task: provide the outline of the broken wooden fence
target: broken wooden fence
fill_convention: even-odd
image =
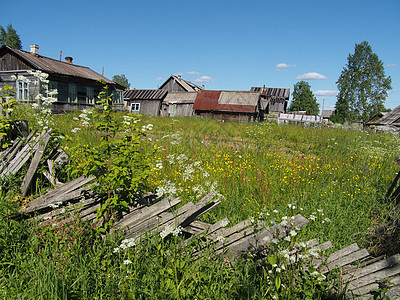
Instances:
[[[114,230],[121,230],[126,236],[140,238],[146,233],[158,233],[168,227],[172,228],[181,227],[187,238],[183,244],[187,245],[195,239],[201,240],[200,247],[193,255],[194,259],[201,257],[206,246],[213,243],[214,255],[224,255],[232,260],[240,255],[251,252],[261,256],[258,262],[263,263],[267,257],[266,241],[274,237],[284,238],[293,227],[299,228],[307,224],[308,220],[299,214],[295,216],[291,225],[283,222],[267,228],[246,220],[226,229],[229,220],[226,218],[214,224],[209,224],[196,219],[220,204],[220,200],[216,198],[212,192],[204,197],[196,204],[190,202],[177,208],[181,202],[181,198],[169,197],[161,199],[154,195],[148,195],[139,200],[136,205],[131,207],[114,226]],[[386,282],[388,290],[386,294],[391,299],[395,299],[400,292],[400,253],[387,257],[382,256],[375,258],[370,256],[366,249],[359,249],[358,244],[353,244],[326,257],[313,259],[311,263],[324,274],[336,270],[340,270],[337,280],[341,283],[341,288],[338,292],[346,292],[348,296],[369,299],[372,295],[373,291],[380,288],[382,282]],[[98,222],[96,216],[100,201],[99,197],[91,190],[91,185],[96,184],[94,177],[81,177],[64,184],[59,183],[55,176],[53,169],[53,160],[47,160],[49,167],[47,174],[56,188],[26,204],[15,217],[29,218],[45,225],[59,225],[73,220],[78,216],[87,222]],[[42,133],[39,137],[33,133],[27,138],[25,145],[22,140],[16,141],[12,147],[1,153],[0,178],[17,173],[28,160],[33,157],[22,185],[21,190],[25,193],[36,170],[45,148],[50,138],[51,131]],[[321,244],[316,239],[306,242],[307,247],[312,247],[320,251],[332,248],[332,242],[326,242]],[[400,171],[389,190],[391,198],[395,200],[400,192],[400,187],[393,191],[400,177]]]

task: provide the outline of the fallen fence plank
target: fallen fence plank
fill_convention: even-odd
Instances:
[[[368,275],[373,273],[384,269],[389,268],[397,264],[400,264],[400,254],[396,254],[384,260],[382,260],[362,268],[357,269],[354,273],[349,273],[343,276],[343,281],[346,282],[352,281],[364,276]]]
[[[330,255],[327,260],[328,263],[338,259],[342,257],[358,250],[359,250],[359,246],[355,243],[347,247],[337,251]]]
[[[48,143],[49,143],[51,137],[52,129],[49,130],[49,131],[43,134],[43,138],[42,139],[39,143],[27,172],[23,180],[21,188],[21,192],[22,196],[25,196],[27,192],[32,180],[35,173],[46,148]]]
[[[50,204],[53,204],[59,202],[63,203],[68,201],[75,200],[80,195],[82,191],[89,191],[90,187],[83,188],[81,192],[80,188],[84,185],[91,182],[96,177],[86,177],[82,176],[53,190],[52,190],[28,203],[24,209],[20,210],[19,214],[27,214],[46,207]],[[71,197],[70,192],[73,196]]]
[[[394,267],[387,269],[382,270],[366,276],[359,278],[360,279],[350,281],[348,285],[348,288],[350,291],[367,285],[390,277],[396,275],[400,273],[400,265],[395,265]]]
[[[340,258],[332,262],[328,263],[329,264],[321,269],[321,273],[324,274],[336,268],[345,266],[346,265],[357,261],[370,255],[368,251],[365,249],[361,249]]]
[[[166,198],[161,201],[154,204],[150,207],[144,207],[132,213],[127,215],[121,220],[114,225],[122,228],[131,226],[131,224],[136,225],[145,221],[180,203],[180,198],[174,198],[171,196]]]

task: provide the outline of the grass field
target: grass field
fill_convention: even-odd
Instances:
[[[147,189],[160,194],[180,196],[183,204],[189,201],[196,201],[212,190],[223,201],[220,206],[202,217],[204,221],[213,223],[227,217],[232,225],[251,217],[256,219],[273,217],[278,221],[299,212],[311,221],[296,237],[299,242],[317,237],[321,243],[330,240],[337,249],[355,242],[373,249],[381,249],[384,245],[371,245],[368,236],[371,229],[383,223],[393,212],[393,206],[383,197],[399,169],[393,160],[399,153],[400,144],[397,136],[347,128],[307,127],[292,125],[278,125],[272,122],[256,123],[235,123],[193,118],[165,118],[142,116],[138,128],[145,126],[146,137],[142,143],[143,151],[158,150],[151,156],[152,172],[147,181]],[[305,285],[300,284],[296,270],[287,271],[284,275],[276,273],[274,283],[249,261],[242,261],[230,266],[218,258],[192,265],[179,248],[179,236],[167,241],[155,236],[125,252],[115,251],[123,237],[112,236],[101,240],[84,224],[78,222],[65,228],[39,228],[34,225],[8,220],[3,213],[0,238],[1,262],[0,294],[7,299],[160,299],[164,298],[179,299],[256,299],[307,297]],[[76,171],[85,163],[84,147],[94,147],[99,141],[98,132],[90,125],[80,130],[73,130],[82,120],[77,114],[55,116],[56,129],[64,136],[63,145],[72,157]],[[2,212],[9,211],[9,201],[13,196],[2,194]],[[311,298],[322,297],[317,290],[326,290],[316,283],[311,289]],[[284,290],[276,284],[277,278],[290,287]],[[73,175],[64,174],[65,179]]]

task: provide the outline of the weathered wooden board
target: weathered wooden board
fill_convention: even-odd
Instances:
[[[400,253],[395,255],[388,258],[369,265],[362,268],[357,269],[353,272],[347,274],[343,276],[343,281],[346,282],[353,281],[364,276],[368,275],[381,270],[389,268],[397,264],[400,264]]]
[[[26,205],[26,208],[20,210],[19,214],[27,214],[43,209],[47,207],[51,204],[58,203],[62,203],[66,202],[80,199],[82,197],[82,193],[90,190],[90,187],[80,188],[94,180],[94,177],[86,177],[82,176],[49,192],[35,199]]]
[[[351,280],[348,285],[348,288],[350,291],[376,282],[376,281],[388,278],[392,276],[400,274],[400,265],[394,265],[396,266],[390,268],[381,270],[365,276],[355,280]]]
[[[26,174],[23,180],[21,188],[21,192],[22,196],[25,196],[27,192],[32,180],[35,173],[46,148],[48,143],[49,143],[51,137],[52,129],[49,130],[42,135],[42,139],[39,142],[33,158]]]
[[[114,225],[122,229],[126,227],[130,228],[131,227],[139,224],[171,208],[180,203],[181,199],[179,198],[174,198],[171,196],[166,198],[161,201],[156,203],[149,207],[143,207],[123,217],[124,218]]]
[[[360,249],[362,250],[358,250],[340,258],[328,263],[327,266],[323,266],[321,270],[321,273],[325,274],[326,273],[333,269],[347,265],[360,260],[370,255],[368,251],[365,249]]]

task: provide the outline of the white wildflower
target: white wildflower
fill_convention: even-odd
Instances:
[[[124,260],[123,263],[126,265],[130,264],[133,262],[131,260],[127,259],[128,260]]]
[[[290,242],[291,240],[290,236],[287,236],[283,239],[286,241]]]
[[[76,133],[80,130],[82,129],[78,127],[75,128],[71,130],[72,133]]]
[[[224,242],[225,241],[225,237],[221,236],[219,236],[215,239],[219,242]]]
[[[289,234],[290,234],[290,236],[294,237],[295,235],[296,237],[297,233],[295,230],[291,230]]]
[[[265,243],[270,243],[272,239],[271,238],[271,237],[267,235],[267,236],[264,237],[263,240]]]
[[[113,249],[113,253],[119,253],[120,249],[121,248],[117,247]]]
[[[179,226],[173,230],[172,233],[173,236],[177,236],[182,232],[182,228],[183,227]]]
[[[221,223],[221,227],[225,227],[229,224],[229,220],[223,220]]]

